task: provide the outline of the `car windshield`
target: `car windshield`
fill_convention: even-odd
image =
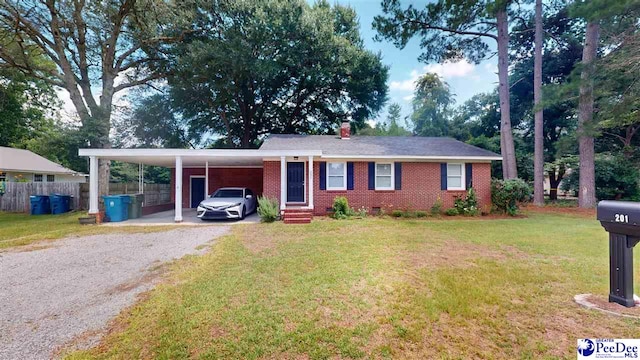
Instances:
[[[220,189],[214,193],[213,198],[242,198],[243,196],[243,190],[241,189]]]

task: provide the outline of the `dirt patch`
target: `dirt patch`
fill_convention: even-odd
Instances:
[[[467,268],[477,266],[476,261],[482,259],[497,261],[503,261],[513,259],[521,259],[530,258],[529,254],[518,249],[512,246],[503,246],[497,249],[493,249],[486,246],[452,240],[446,240],[440,246],[432,243],[423,245],[416,249],[407,250],[402,252],[400,256],[414,268],[419,269],[427,268],[434,269],[444,267],[450,267]]]
[[[546,206],[540,207],[529,204],[523,207],[524,213],[531,213],[554,214],[559,214],[570,215],[585,218],[590,218],[595,219],[596,215],[596,209],[586,209],[575,207]]]
[[[256,254],[275,251],[277,240],[270,234],[266,231],[261,231],[255,226],[242,226],[234,229],[238,233],[245,248],[253,254]]]
[[[584,306],[590,307],[594,307],[601,310],[615,314],[623,316],[627,316],[634,317],[640,319],[640,306],[636,306],[629,308],[616,303],[612,303],[608,301],[608,297],[604,295],[585,294],[582,298],[584,302],[584,304],[576,299],[576,301],[582,305],[589,304]]]
[[[117,293],[121,293],[128,292],[137,288],[141,286],[154,283],[164,272],[164,267],[156,267],[150,271],[146,272],[141,276],[137,278],[127,282],[120,284],[113,288],[105,292],[106,295],[113,295]]]

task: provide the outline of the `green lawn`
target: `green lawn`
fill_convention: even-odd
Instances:
[[[116,228],[110,227],[90,225],[80,225],[78,218],[87,215],[84,213],[74,212],[56,215],[41,215],[33,216],[22,213],[12,213],[0,212],[0,250],[37,243],[39,244],[43,241],[58,239],[68,236],[75,235],[85,235],[120,232],[142,232],[161,231],[167,229],[167,227],[120,227]]]
[[[258,224],[234,227],[233,234],[219,240],[206,256],[184,258],[174,264],[166,282],[152,291],[138,304],[121,315],[98,347],[68,355],[72,359],[95,358],[140,358],[157,359],[202,358],[513,358],[575,358],[576,339],[584,337],[613,338],[633,338],[638,336],[639,321],[615,317],[579,307],[572,301],[575,294],[588,292],[606,295],[608,290],[607,235],[597,222],[584,216],[536,213],[520,219],[401,220],[373,218],[347,221],[317,220],[309,225]]]

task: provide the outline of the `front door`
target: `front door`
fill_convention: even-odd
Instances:
[[[304,162],[287,162],[287,202],[292,203],[303,203],[305,199],[304,188],[305,188],[304,183],[305,178],[304,169]]]
[[[191,177],[191,200],[190,204],[191,204],[190,208],[196,208],[201,201],[205,199],[205,178]]]

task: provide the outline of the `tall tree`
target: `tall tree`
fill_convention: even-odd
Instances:
[[[386,102],[388,69],[382,62],[380,56],[365,49],[360,33],[356,14],[354,9],[322,1],[310,6],[306,1],[258,0],[259,1],[220,2],[213,6],[199,8],[201,27],[217,29],[198,34],[174,49],[178,56],[174,67],[175,75],[169,78],[169,90],[174,110],[187,123],[189,131],[205,136],[223,136],[225,146],[246,148],[258,146],[262,136],[271,133],[331,133],[343,121],[350,121],[354,131],[364,126],[365,121],[375,115]],[[225,19],[220,24],[218,17]]]
[[[442,61],[463,58],[477,63],[490,54],[490,48],[486,41],[495,41],[497,45],[500,109],[501,152],[503,156],[503,177],[507,179],[518,177],[510,114],[509,93],[509,61],[508,57],[509,33],[508,10],[512,11],[509,0],[461,1],[440,0],[428,4],[421,11],[410,4],[406,9],[402,9],[399,0],[382,0],[383,15],[376,16],[373,25],[378,33],[378,38],[392,40],[396,46],[403,48],[413,36],[420,36],[423,53],[419,58],[424,61]]]
[[[416,87],[413,100],[412,99],[413,112],[411,116],[414,126],[414,133],[421,136],[449,136],[450,121],[453,114],[453,108],[454,100],[447,83],[441,80],[437,74],[427,73],[419,78],[416,82]]]
[[[388,115],[386,121],[384,135],[391,136],[407,136],[412,134],[406,128],[400,124],[402,108],[398,103],[392,103],[388,108]]]
[[[543,35],[542,4],[542,0],[536,0],[535,11],[535,44],[534,67],[534,100],[535,114],[534,137],[534,204],[540,206],[544,205],[544,135],[543,131],[544,125],[542,103],[542,57]]]
[[[591,129],[592,124],[594,107],[593,86],[593,76],[594,70],[593,63],[596,59],[600,32],[600,25],[596,22],[587,22],[584,41],[582,62],[583,68],[581,73],[580,92],[578,111],[578,130],[579,160],[580,172],[578,202],[580,207],[589,208],[596,206],[595,181],[595,158],[594,139]]]
[[[79,0],[38,0],[34,1],[2,0],[0,6],[0,67],[13,69],[67,91],[81,122],[87,145],[93,148],[109,148],[112,109],[115,93],[164,77],[163,67],[167,59],[164,52],[164,45],[180,38],[178,19],[188,20],[187,13],[174,3],[156,0],[118,0],[102,2]],[[99,169],[100,193],[108,192],[109,166],[108,161],[100,161]],[[34,53],[46,58],[48,62],[35,62],[30,54]]]

